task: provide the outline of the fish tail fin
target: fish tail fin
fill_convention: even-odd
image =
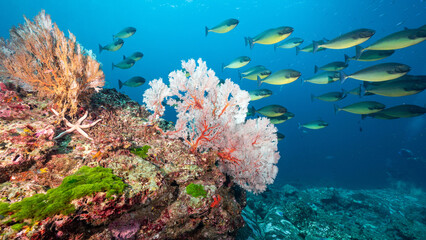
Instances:
[[[244,37],[245,45],[246,47],[248,44],[248,42],[247,37]]]
[[[356,49],[356,54],[355,58],[358,59],[359,59],[361,55],[364,50],[364,48],[363,48],[359,45],[357,45],[355,49]]]
[[[114,63],[112,63],[112,71],[114,68]]]
[[[344,89],[343,88],[341,89],[342,95],[342,99],[346,97],[348,94],[348,92]]]
[[[316,64],[314,67],[314,73],[317,73],[319,69],[319,68]]]
[[[209,30],[207,26],[205,26],[205,36],[207,37]]]
[[[361,93],[362,89],[361,91],[362,87],[362,85],[361,83],[358,91],[359,92],[357,92],[360,99],[362,97]],[[364,82],[365,82],[365,81],[364,80]]]
[[[103,49],[103,48],[101,44],[97,44],[99,45],[99,53],[101,53]]]
[[[225,66],[223,62],[222,65],[222,74],[225,68]]]
[[[301,84],[302,86],[306,80],[305,80],[301,77],[300,76]]]
[[[300,48],[298,46],[294,49],[296,49],[296,54],[297,56],[300,52]]]
[[[359,92],[360,92],[359,94],[360,98],[362,96],[367,96],[369,95],[368,88],[370,86],[369,82],[365,81],[363,81],[363,83],[361,85],[359,89],[360,89]]]
[[[314,94],[311,93],[311,102],[313,102],[315,98]]]
[[[242,75],[240,71],[238,69],[238,74],[240,82],[242,79]]]
[[[344,54],[345,64],[346,66],[350,60],[350,57],[346,54]]]
[[[343,71],[341,72],[340,73],[340,81],[342,85],[346,80],[348,77]]]
[[[121,80],[118,80],[119,88],[120,90],[122,88],[123,84]]]
[[[313,41],[313,53],[316,53],[319,47],[319,43],[317,41]]]
[[[252,49],[254,45],[253,39],[249,37],[245,38],[247,39],[247,42],[250,47],[250,49]]]
[[[123,54],[123,60],[127,59],[126,58],[125,54],[124,56]]]
[[[260,87],[262,83],[262,81],[260,77],[261,76],[257,76],[257,79],[258,87]]]
[[[334,114],[336,115],[339,110],[340,112],[340,109],[337,104],[334,104]]]
[[[253,107],[249,108],[248,112],[249,116],[255,116],[256,111],[254,107],[252,106]]]
[[[301,129],[302,127],[301,123],[298,122],[297,125],[298,123],[298,129]]]

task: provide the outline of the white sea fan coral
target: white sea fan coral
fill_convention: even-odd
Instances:
[[[166,97],[176,97],[168,99],[167,104],[175,107],[178,117],[174,131],[166,132],[169,136],[183,139],[190,147],[190,152],[201,151],[215,151],[221,160],[220,167],[227,174],[234,177],[235,182],[245,189],[257,193],[264,191],[267,184],[271,184],[276,176],[277,172],[276,164],[278,160],[276,129],[267,118],[245,121],[248,106],[250,99],[248,92],[240,89],[238,85],[233,83],[229,78],[221,85],[213,70],[207,68],[206,63],[199,59],[197,63],[192,59],[186,62],[182,61],[182,67],[189,73],[189,77],[182,71],[175,71],[169,74],[169,88],[164,84],[161,79],[150,82],[151,88],[144,93],[144,100],[148,109],[154,112],[149,121],[154,121],[164,113],[164,108],[161,104]]]

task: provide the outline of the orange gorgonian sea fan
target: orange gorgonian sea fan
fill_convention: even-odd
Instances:
[[[43,10],[31,21],[24,16],[25,24],[10,28],[10,37],[8,40],[0,39],[0,77],[7,78],[18,85],[36,92],[39,97],[51,99],[54,106],[63,116],[66,113],[71,116],[75,114],[78,108],[79,103],[91,93],[95,90],[97,91],[103,87],[104,83],[104,74],[100,69],[100,65],[89,51],[83,48],[76,40],[75,36],[69,32],[69,37],[65,37],[64,33],[51,20],[50,16]]]

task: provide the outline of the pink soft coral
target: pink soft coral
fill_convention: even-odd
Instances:
[[[267,184],[271,184],[276,176],[277,172],[276,164],[278,160],[276,129],[267,118],[244,121],[250,99],[248,92],[242,90],[228,78],[223,84],[219,84],[219,80],[212,69],[207,69],[206,63],[199,59],[197,67],[194,59],[182,63],[182,67],[190,74],[188,79],[183,71],[175,71],[169,74],[169,88],[164,84],[161,79],[152,81],[149,85],[153,88],[147,90],[143,97],[148,109],[154,111],[152,121],[163,114],[164,108],[161,104],[166,97],[174,96],[178,99],[170,98],[167,103],[175,108],[178,113],[178,119],[174,130],[166,133],[170,136],[184,139],[189,146],[191,152],[212,150],[217,152],[221,160],[220,166],[223,171],[232,176],[239,185],[248,190],[258,193],[265,190]]]

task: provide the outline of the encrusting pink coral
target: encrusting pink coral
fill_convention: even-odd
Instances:
[[[212,69],[207,69],[206,63],[199,59],[197,67],[195,60],[191,59],[187,62],[182,61],[182,66],[190,75],[188,79],[183,71],[175,71],[169,74],[169,87],[163,83],[162,79],[154,80],[150,83],[151,88],[144,93],[144,102],[149,110],[155,111],[150,120],[154,123],[164,112],[164,108],[161,104],[165,98],[174,96],[178,99],[168,98],[167,104],[176,108],[178,119],[174,130],[164,133],[170,137],[183,139],[190,147],[190,152],[203,151],[216,151],[221,160],[220,165],[222,171],[234,177],[235,182],[245,189],[257,193],[263,192],[268,184],[272,183],[277,174],[278,168],[276,167],[279,157],[277,145],[276,129],[267,118],[245,121],[248,106],[250,99],[248,92],[241,90],[238,85],[227,79],[223,84],[219,84],[219,80]]]

